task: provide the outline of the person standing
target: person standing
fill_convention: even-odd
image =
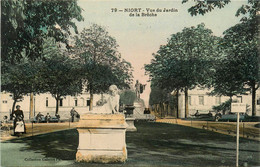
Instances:
[[[60,116],[57,112],[57,114],[55,114],[55,115],[57,119],[59,123],[60,121]]]
[[[17,104],[16,109],[13,114],[14,118],[15,116],[14,121],[14,135],[19,135],[21,133],[26,133],[26,129],[24,120],[24,116],[23,111],[19,108],[21,108],[19,104],[18,106]]]
[[[51,117],[48,112],[47,115],[46,114],[45,119],[46,123],[49,123],[51,118]]]
[[[75,107],[73,107],[70,112],[71,116],[71,122],[74,122],[74,118],[76,111],[74,108]]]

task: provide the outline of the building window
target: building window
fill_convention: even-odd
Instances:
[[[221,104],[221,96],[217,96],[216,98],[216,102],[214,103],[218,104]]]
[[[75,106],[78,106],[78,102],[76,98],[75,101]]]
[[[60,101],[59,106],[63,106],[63,99],[60,99],[59,103]]]
[[[188,104],[191,105],[191,96],[188,96]]]
[[[90,106],[90,100],[87,100],[87,106]]]
[[[204,96],[199,96],[199,105],[204,105]]]
[[[257,105],[260,105],[260,97],[257,97]]]
[[[7,102],[7,100],[3,100],[2,103],[6,104]]]
[[[46,107],[48,107],[48,97],[46,97]]]

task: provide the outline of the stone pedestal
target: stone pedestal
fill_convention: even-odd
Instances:
[[[127,126],[126,131],[137,131],[137,130],[134,124],[135,118],[126,118],[126,120]]]
[[[133,113],[133,117],[136,119],[142,119],[143,115],[144,116],[143,112],[144,114],[144,106],[142,102],[140,101],[136,101],[135,103],[134,101],[134,106],[135,108]]]
[[[124,162],[127,158],[127,153],[125,139],[125,134],[127,125],[125,121],[125,118],[123,114],[86,114],[82,115],[77,127],[79,134],[79,141],[78,150],[76,156],[76,162],[92,162],[105,163],[120,162]]]

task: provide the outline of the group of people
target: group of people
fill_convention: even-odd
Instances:
[[[39,112],[36,117],[37,124],[38,123],[39,123],[43,121],[43,118],[46,118],[44,119],[48,124],[50,122],[51,118],[50,114],[48,112],[47,115],[44,117],[43,113],[42,115],[41,112]],[[58,119],[58,123],[60,118],[59,114],[57,114],[54,116]]]
[[[21,109],[20,105],[18,105],[17,104],[16,109],[11,115],[14,121],[13,122],[13,130],[14,136],[21,136],[21,134],[25,134],[26,132],[26,128],[24,120],[24,115],[22,110]],[[44,120],[48,123],[50,121],[51,117],[49,113],[45,116],[39,112],[36,117],[36,120],[38,123],[43,121],[43,117],[46,119]],[[74,122],[74,117],[79,118],[80,118],[80,116],[77,111],[73,107],[70,112],[71,116],[71,121]],[[55,115],[58,120],[60,119],[60,118],[59,114],[57,114]]]

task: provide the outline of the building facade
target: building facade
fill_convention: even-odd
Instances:
[[[207,95],[212,91],[208,89],[194,88],[196,89],[190,90],[188,92],[188,102],[189,116],[195,114],[197,110],[202,113],[207,113],[210,111],[212,111],[212,107],[220,104],[230,99],[230,97],[226,96],[211,96]],[[232,99],[233,102],[242,103],[244,103],[248,105],[248,110],[247,114],[251,116],[252,114],[252,96],[253,95],[250,94],[246,95],[241,95],[233,96]],[[186,117],[185,116],[185,99],[184,92],[180,92],[179,101],[179,116],[182,118]],[[256,93],[256,116],[260,116],[260,90],[258,89]]]
[[[70,110],[74,107],[76,111],[80,114],[82,114],[86,112],[89,112],[90,98],[90,94],[85,92],[77,96],[67,96],[59,100],[59,114],[61,117],[61,119],[68,119],[70,116]],[[34,95],[33,100],[33,115],[36,116],[40,111],[45,116],[48,112],[51,116],[55,116],[56,106],[56,101],[54,97],[52,97],[52,95],[48,93],[43,93],[45,94],[38,94]],[[1,97],[0,113],[1,119],[6,115],[9,119],[11,112],[13,103],[12,94],[5,92],[1,92],[0,99]],[[19,102],[16,103],[16,105],[20,105],[22,110],[23,110],[25,118],[25,120],[29,120],[30,102],[30,95],[23,96],[23,99]],[[96,102],[101,99],[103,95],[97,94],[95,94],[93,98],[93,104],[94,108],[96,106]]]

